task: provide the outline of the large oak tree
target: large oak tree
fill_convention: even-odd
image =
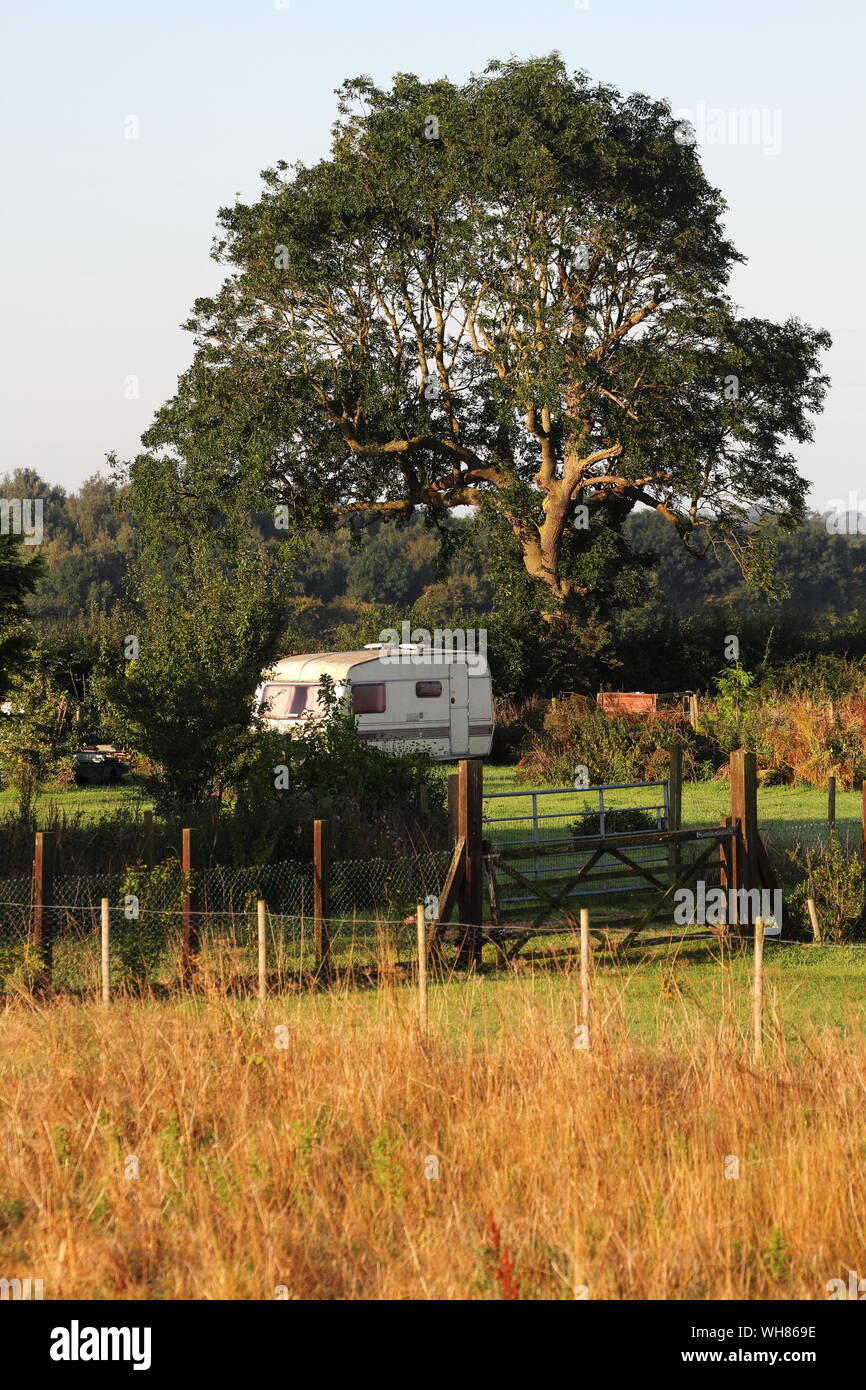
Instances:
[[[533,582],[541,609],[580,612],[599,571],[593,556],[639,503],[654,508],[692,545],[701,529],[728,544],[745,560],[755,519],[770,514],[792,524],[801,514],[806,487],[790,449],[808,439],[827,384],[818,358],[830,339],[793,318],[780,324],[740,315],[725,289],[732,266],[742,259],[722,230],[723,200],[702,173],[699,154],[664,103],[592,83],[552,57],[495,64],[463,85],[399,75],[387,92],[363,77],[342,87],[331,155],[313,167],[280,165],[265,173],[261,199],[222,210],[215,254],[232,269],[219,294],[194,305],[195,359],[145,437],[146,452],[131,467],[140,509],[161,518],[283,506],[301,524],[324,526],[351,512],[400,518],[420,506],[434,523],[456,506],[485,506],[505,532]]]

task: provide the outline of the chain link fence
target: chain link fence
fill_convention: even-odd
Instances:
[[[183,979],[183,904],[185,885],[179,861],[168,861],[150,871],[139,866],[122,873],[54,878],[50,904],[36,908],[30,879],[0,880],[0,994],[28,990],[49,973],[52,987],[82,996],[99,990],[101,977],[101,901],[107,899],[110,907],[109,960],[112,987],[160,992],[176,988]],[[303,987],[322,969],[315,942],[313,865],[288,861],[239,869],[219,865],[193,873],[194,907],[188,919],[197,942],[195,970],[201,983],[243,993],[256,978],[258,955],[257,902],[266,902],[269,988]],[[383,860],[333,861],[329,875],[329,970],[369,976],[402,969],[401,960],[412,958],[415,904],[435,898],[448,870],[450,851]],[[48,954],[39,942],[51,942]]]

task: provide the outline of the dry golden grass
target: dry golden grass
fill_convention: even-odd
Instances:
[[[574,1048],[576,992],[567,976],[532,989],[521,979],[461,982],[432,990],[430,1032],[418,1035],[410,990],[252,1004],[209,999],[192,1004],[118,1003],[110,1007],[18,1002],[0,1019],[0,1277],[43,1277],[46,1298],[270,1299],[275,1298],[358,1299],[572,1298],[580,1285],[595,1299],[826,1298],[826,1282],[864,1264],[864,1214],[860,1177],[866,1150],[866,1041],[826,1031],[809,1038],[796,1065],[773,1043],[765,1067],[755,1068],[731,1018],[679,1026],[650,1048],[631,1044],[613,986],[602,992],[592,1054]],[[728,1155],[738,1156],[740,1177],[725,1179]],[[140,1176],[127,1177],[134,1154]]]
[[[849,694],[836,701],[818,700],[803,696],[777,697],[766,702],[761,711],[764,721],[762,737],[767,765],[773,767],[797,781],[823,789],[829,776],[836,776],[842,788],[852,788],[862,779],[864,763],[864,739],[866,735],[866,699],[861,695]]]

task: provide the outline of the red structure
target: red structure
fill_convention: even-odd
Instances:
[[[606,691],[598,693],[597,700],[598,704],[605,713],[609,715],[625,714],[636,717],[656,714],[657,708],[658,694],[642,692],[621,692]]]

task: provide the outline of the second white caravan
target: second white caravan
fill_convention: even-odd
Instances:
[[[267,673],[257,692],[255,710],[267,726],[286,731],[321,717],[322,709],[318,698],[323,676],[332,678],[338,696],[347,698],[355,715],[358,737],[388,751],[401,752],[412,746],[424,748],[437,760],[488,756],[492,742],[494,726],[491,680],[486,664],[470,663],[459,655],[418,647],[389,648],[377,643],[361,650],[298,655],[278,661]]]

